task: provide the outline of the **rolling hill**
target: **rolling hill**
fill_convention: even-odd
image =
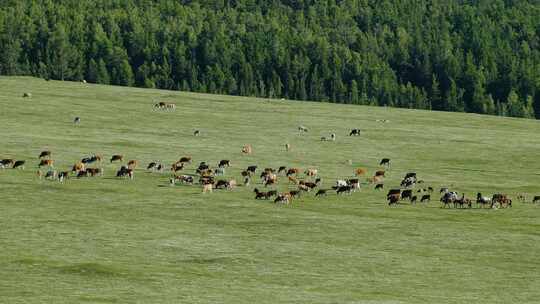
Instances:
[[[535,303],[539,297],[540,206],[529,203],[533,195],[540,195],[540,142],[538,121],[466,114],[222,96],[53,81],[23,77],[0,77],[0,157],[27,161],[25,170],[0,169],[1,208],[0,217],[0,303],[429,303]],[[361,190],[350,195],[315,198],[313,192],[282,206],[254,199],[253,187],[262,187],[256,177],[252,186],[202,195],[200,186],[168,185],[169,173],[152,173],[143,169],[150,161],[159,161],[168,165],[187,154],[195,160],[184,172],[191,174],[199,162],[206,161],[213,165],[223,158],[232,160],[226,176],[241,181],[240,172],[248,166],[317,168],[323,180],[323,188],[330,188],[337,179],[351,177],[354,168],[362,167],[373,173],[382,157],[392,158],[383,191],[375,191],[371,185],[363,184]],[[514,200],[512,209],[442,209],[435,192],[431,203],[387,207],[385,192],[398,184],[405,173],[412,171],[434,189],[447,186],[473,199],[478,191],[488,195],[498,192],[508,193]],[[76,161],[95,152],[104,155],[104,177],[69,179],[64,183],[36,178],[38,156],[41,150],[52,150],[56,170],[69,170]],[[107,162],[112,153],[142,162],[132,181],[113,177],[120,164]],[[175,112],[153,111],[153,104],[160,101],[176,103]],[[249,156],[240,154],[241,146],[250,143],[255,151]],[[293,187],[281,176],[277,190],[282,191]],[[336,133],[336,142],[322,142],[319,137]],[[361,128],[362,136],[348,137],[350,128]],[[309,127],[309,133],[299,135],[298,125]],[[529,202],[518,202],[515,196],[525,193]],[[74,126],[73,117],[81,116],[81,125]],[[23,92],[31,92],[32,98],[22,98]],[[286,142],[292,146],[289,153],[283,148]],[[197,128],[202,134],[196,137],[192,135]]]

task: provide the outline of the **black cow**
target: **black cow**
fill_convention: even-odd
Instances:
[[[429,202],[431,199],[430,195],[423,195],[420,201],[421,202],[423,202],[427,200]]]
[[[390,161],[392,161],[388,158],[384,158],[380,161],[379,165],[381,166],[385,165],[388,166],[390,165]]]
[[[412,199],[412,190],[409,189],[407,190],[402,191],[401,196],[401,200],[408,199],[406,198]]]
[[[218,165],[218,167],[222,168],[226,166],[229,167],[230,165],[230,160],[221,160]]]
[[[350,132],[349,136],[359,136],[361,132],[361,130],[359,129],[352,129]]]

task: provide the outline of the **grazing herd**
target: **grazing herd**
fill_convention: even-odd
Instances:
[[[332,191],[337,195],[350,195],[360,190],[363,185],[379,191],[384,189],[384,182],[391,164],[391,158],[383,158],[378,162],[379,168],[370,176],[365,168],[353,168],[353,176],[335,180],[329,187],[323,187],[323,181],[318,168],[311,167],[303,169],[282,165],[277,168],[267,167],[260,170],[258,165],[249,165],[240,173],[243,187],[247,187],[253,184],[260,185],[253,188],[254,200],[267,200],[282,204],[290,204],[295,200],[312,192],[316,198],[325,197]],[[178,175],[178,171],[188,171],[193,162],[192,156],[185,156],[167,166],[155,161],[147,164],[146,170],[150,172],[159,172],[170,171],[169,185],[173,186],[177,184],[192,186],[199,185],[202,189],[202,193],[210,193],[216,190],[232,191],[239,186],[235,178],[224,178],[232,165],[230,159],[221,159],[214,167],[203,161],[195,168],[190,168],[196,173]],[[38,155],[37,172],[38,179],[57,180],[62,183],[70,177],[81,178],[104,176],[104,167],[93,166],[102,164],[103,156],[96,154],[81,158],[68,171],[58,171],[54,168],[55,162],[52,158],[52,151],[44,150]],[[398,187],[390,188],[385,198],[389,206],[398,205],[408,201],[411,205],[431,202],[434,191],[433,187],[423,187],[424,181],[417,178],[416,172],[407,172]],[[458,209],[471,208],[503,208],[512,207],[512,201],[507,194],[497,193],[487,197],[478,192],[475,200],[466,197],[465,193],[459,193],[442,187],[439,192],[440,196],[441,208],[454,208]],[[118,178],[134,179],[135,173],[139,166],[139,160],[133,159],[124,162],[124,155],[116,154],[110,156],[109,163],[122,163],[114,175]],[[0,159],[0,169],[25,169],[26,160]],[[173,103],[159,102],[154,105],[154,110],[173,111],[177,108]],[[244,155],[253,155],[253,147],[249,144],[245,144],[240,151]],[[332,133],[330,135],[321,137],[321,141],[336,141],[336,134]],[[354,128],[349,131],[349,136],[361,136],[361,129]],[[280,185],[288,187],[286,191],[277,191],[281,179],[286,181]],[[308,128],[301,125],[297,128],[300,133],[308,133]],[[540,196],[534,196],[532,203],[540,203]],[[285,151],[291,151],[291,146],[288,142],[285,146]],[[523,202],[527,199],[521,194],[517,199]],[[81,119],[76,116],[74,123],[79,124]],[[197,136],[201,133],[197,129],[193,136]],[[259,181],[254,181],[258,175]]]

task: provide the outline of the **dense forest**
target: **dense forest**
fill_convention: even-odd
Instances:
[[[96,83],[250,96],[454,111],[461,111],[519,117],[540,118],[540,3],[535,0],[254,0],[88,0],[0,0],[0,75],[33,75],[48,79],[81,80]]]

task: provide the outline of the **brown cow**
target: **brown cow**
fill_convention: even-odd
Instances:
[[[135,169],[138,165],[139,162],[136,160],[129,160],[127,165],[129,169]]]
[[[383,170],[378,170],[377,172],[376,170],[375,176],[380,176],[385,177],[385,171]]]
[[[354,172],[355,176],[361,176],[366,174],[367,172],[367,170],[363,168],[356,168]]]
[[[103,173],[103,170],[99,168],[87,168],[86,170],[86,174],[91,176],[95,176],[100,175],[100,177]]]
[[[72,172],[74,172],[78,173],[79,171],[83,171],[85,170],[85,166],[84,163],[80,162],[78,162],[74,164],[72,168]]]
[[[245,144],[247,145],[244,145],[242,149],[242,153],[247,155],[252,154],[252,150],[253,150],[251,145],[249,144]]]

